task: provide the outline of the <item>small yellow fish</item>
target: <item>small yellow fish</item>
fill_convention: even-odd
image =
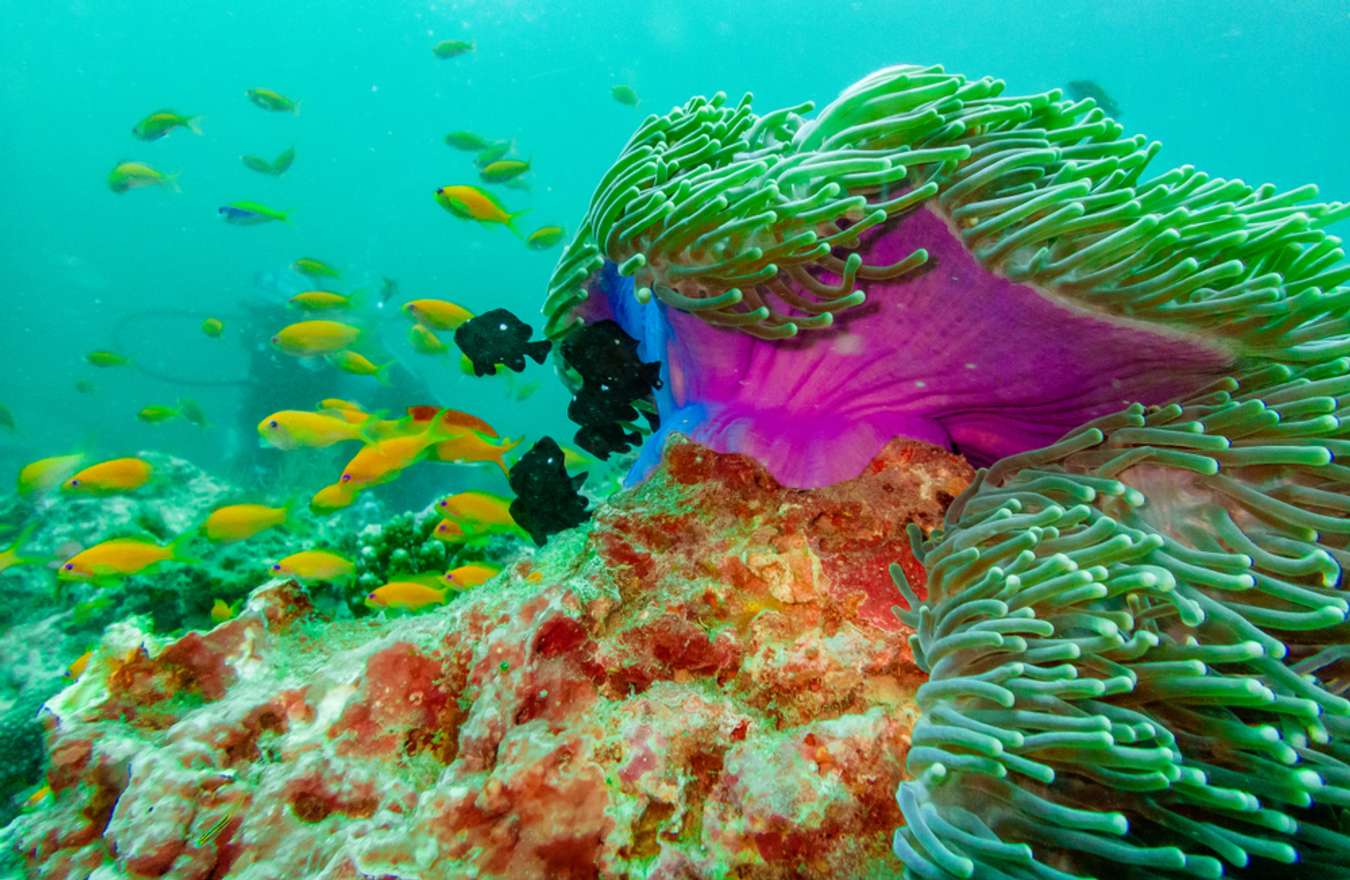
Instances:
[[[510,530],[519,528],[509,512],[511,499],[479,491],[468,491],[455,494],[438,502],[438,506],[442,515],[453,520],[467,531],[475,533],[497,530]]]
[[[168,545],[159,545],[147,540],[128,538],[114,539],[102,542],[79,553],[67,560],[58,571],[58,577],[63,580],[78,579],[102,579],[112,577],[137,574],[161,563],[173,560],[196,562],[182,554],[180,547],[187,535]]]
[[[272,343],[286,353],[298,356],[307,356],[325,354],[348,348],[362,335],[358,328],[338,322],[325,320],[309,320],[288,325],[271,338]]]
[[[361,405],[355,402],[339,398],[326,398],[320,402],[320,410],[334,410],[353,411],[358,413],[365,414],[365,410]]]
[[[514,222],[524,211],[512,213],[506,209],[491,195],[475,186],[467,185],[453,185],[442,187],[436,190],[436,198],[443,208],[459,217],[483,223],[494,223],[501,224],[516,232]]]
[[[453,520],[447,518],[439,521],[433,530],[432,537],[448,543],[459,543],[469,538],[461,526]]]
[[[311,510],[320,514],[329,513],[349,506],[355,499],[358,489],[340,481],[324,487],[315,493],[311,498],[310,505]]]
[[[319,311],[338,310],[350,308],[353,304],[352,298],[334,292],[322,290],[312,290],[302,292],[290,298],[289,303],[296,308],[308,311]]]
[[[369,443],[353,457],[343,469],[340,481],[350,486],[364,488],[392,480],[403,470],[425,457],[434,440],[423,433],[394,437]]]
[[[177,174],[164,173],[143,162],[124,161],[119,163],[109,172],[108,184],[111,191],[120,194],[130,190],[156,186],[164,187],[176,192],[180,190]]]
[[[219,542],[232,542],[245,540],[267,529],[284,524],[290,513],[290,507],[269,507],[257,504],[239,504],[225,506],[214,510],[205,521],[202,532],[210,539]]]
[[[473,313],[455,303],[440,299],[416,299],[403,304],[403,311],[421,323],[438,330],[452,330],[474,317]]]
[[[40,563],[48,560],[38,557],[28,557],[20,555],[20,549],[36,529],[38,524],[32,521],[22,529],[8,547],[0,550],[0,573],[17,566]]]
[[[430,329],[421,323],[417,323],[410,328],[409,339],[412,346],[418,353],[430,355],[440,355],[448,353],[449,347]]]
[[[200,406],[193,401],[187,400],[181,400],[176,408],[164,405],[152,405],[142,408],[137,415],[140,420],[153,424],[167,421],[176,417],[181,417],[199,427],[206,427],[206,417]]]
[[[274,574],[285,575],[304,581],[330,581],[343,580],[354,575],[355,567],[353,562],[337,554],[322,550],[310,550],[292,554],[271,565]]]
[[[526,242],[531,249],[538,250],[547,250],[560,242],[565,234],[563,227],[554,225],[539,227],[527,237]]]
[[[252,88],[246,91],[247,97],[258,107],[273,112],[289,112],[299,114],[299,103],[270,88]]]
[[[275,412],[258,423],[258,432],[265,441],[274,447],[285,450],[326,447],[339,442],[365,440],[361,426],[344,419],[320,413],[292,410]]]
[[[222,334],[224,327],[223,321],[217,318],[209,317],[202,322],[201,327],[202,332],[207,336],[213,338],[218,338]]]
[[[473,132],[464,130],[458,130],[447,133],[444,138],[445,143],[452,148],[467,151],[476,151],[488,146],[489,140]]]
[[[86,361],[94,366],[103,368],[120,366],[124,366],[130,363],[129,358],[113,352],[104,350],[97,350],[88,353],[85,357]]]
[[[448,589],[441,589],[413,580],[392,580],[371,592],[367,595],[365,604],[369,606],[407,610],[416,610],[446,602]]]
[[[137,489],[148,481],[152,472],[152,466],[143,460],[135,457],[125,457],[100,462],[77,472],[62,484],[62,490],[89,493],[104,493],[130,491]]]
[[[178,128],[185,128],[198,135],[203,134],[199,124],[202,117],[180,114],[171,109],[160,109],[149,114],[132,127],[132,134],[140,140],[149,141],[158,140]]]
[[[444,577],[446,582],[458,589],[467,589],[481,584],[495,576],[501,571],[500,567],[484,563],[469,563],[457,567],[445,573]]]
[[[87,650],[69,665],[66,671],[67,677],[71,679],[78,679],[86,669],[93,655],[93,650]]]
[[[515,159],[498,159],[480,168],[479,173],[480,179],[488,183],[502,183],[517,178],[530,170],[530,161]]]
[[[564,457],[564,464],[566,468],[571,469],[584,468],[596,464],[596,460],[589,455],[571,446],[561,446]]]
[[[439,59],[449,59],[473,51],[475,45],[470,41],[454,39],[448,39],[438,42],[433,48],[433,52]]]
[[[221,598],[215,598],[209,613],[210,617],[214,622],[221,623],[231,619],[236,613],[238,602],[233,605],[225,603]]]
[[[33,792],[24,802],[24,806],[27,808],[35,807],[52,794],[50,784],[44,784]]]
[[[316,279],[322,277],[335,278],[340,276],[339,271],[319,259],[310,257],[300,257],[292,263],[292,268],[297,272]]]
[[[615,101],[625,106],[636,107],[639,102],[639,98],[636,92],[632,87],[625,84],[612,86],[611,94]]]
[[[432,454],[436,460],[446,462],[476,462],[491,461],[497,464],[504,474],[508,474],[508,468],[504,461],[505,454],[520,444],[521,439],[493,441],[490,437],[477,431],[471,430],[461,435],[441,442],[434,446]]]
[[[386,374],[393,365],[393,361],[378,366],[362,355],[352,351],[344,350],[326,355],[326,359],[340,370],[354,375],[371,376],[382,384],[390,384]]]
[[[20,471],[17,480],[18,492],[22,495],[48,491],[59,486],[79,470],[88,456],[81,453],[48,457],[26,464]]]

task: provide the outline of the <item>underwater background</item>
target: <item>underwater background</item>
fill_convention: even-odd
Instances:
[[[374,382],[326,368],[318,374],[287,358],[267,377],[250,373],[251,355],[276,328],[249,313],[313,285],[287,267],[302,254],[318,257],[343,271],[339,291],[367,290],[372,305],[386,277],[397,280],[401,298],[442,297],[476,310],[500,304],[531,320],[559,250],[531,251],[503,228],[462,222],[437,205],[432,191],[445,184],[478,182],[472,154],[449,149],[441,137],[453,129],[514,141],[516,154],[532,162],[529,191],[495,188],[526,230],[555,223],[572,233],[594,186],[642,117],[700,94],[753,92],[759,109],[827,99],[868,71],[898,62],[941,63],[949,70],[1002,77],[1017,94],[1093,79],[1117,102],[1125,128],[1164,142],[1158,167],[1185,162],[1217,175],[1288,187],[1315,180],[1328,200],[1350,198],[1350,117],[1343,104],[1350,85],[1350,9],[1342,2],[969,3],[955,13],[939,3],[277,3],[252,1],[202,4],[110,2],[7,3],[0,43],[0,150],[9,168],[0,219],[5,377],[0,401],[14,413],[15,431],[0,430],[0,470],[78,446],[110,453],[155,447],[247,481],[275,479],[251,429],[275,395],[250,398],[250,388],[295,376],[329,384],[322,396],[352,396]],[[455,407],[488,415],[505,435],[566,431],[566,394],[545,368],[531,367],[518,384],[539,389],[520,402],[498,383],[475,381],[445,359],[420,357],[407,345],[407,321],[394,310],[368,314],[401,380]],[[180,176],[181,194],[158,188],[113,194],[105,183],[109,168],[128,158]],[[203,117],[201,137],[182,130],[149,144],[131,137],[132,124],[160,106]],[[183,396],[200,402],[212,423],[204,432],[181,420],[143,425],[136,412]],[[221,221],[218,205],[249,199],[288,212],[291,221],[238,229]],[[274,155],[296,149],[295,165],[279,178],[259,175],[240,164],[241,154]],[[262,112],[244,94],[262,85],[299,101],[300,114]],[[131,369],[95,370],[82,360],[94,348],[131,357]],[[430,49],[444,38],[473,41],[474,51],[442,61]],[[209,315],[226,322],[220,339],[205,339],[197,327]],[[624,83],[637,91],[637,108],[616,103],[610,89]],[[269,492],[317,489],[267,484]]]
[[[913,817],[950,809],[921,745],[918,690],[954,675],[932,652],[932,623],[915,609],[947,589],[959,598],[958,553],[999,552],[995,507],[1045,503],[1019,537],[1059,563],[1058,546],[1096,539],[1081,577],[1106,581],[1163,542],[1172,484],[1083,475],[1067,440],[1040,461],[904,442],[859,451],[802,439],[845,435],[852,425],[728,428],[608,459],[574,437],[573,394],[617,351],[623,387],[610,395],[665,406],[718,336],[674,307],[654,319],[626,285],[639,259],[591,278],[598,295],[577,312],[597,328],[614,316],[632,339],[550,333],[554,357],[535,349],[572,292],[556,267],[633,131],[693,96],[751,92],[760,114],[812,100],[820,108],[868,74],[904,62],[1000,79],[1011,96],[1061,89],[1162,145],[1153,172],[1190,167],[1282,191],[1316,184],[1318,203],[1350,201],[1350,3],[13,2],[0,6],[0,152],[10,169],[0,198],[0,877],[228,876],[231,868],[347,880],[358,865],[406,865],[408,842],[448,817],[483,832],[475,812],[485,797],[511,806],[494,815],[587,838],[441,843],[427,871],[405,876],[967,876]],[[1188,576],[1210,565],[1213,591],[1250,587],[1264,564],[1271,605],[1233,604],[1287,640],[1298,676],[1279,663],[1231,667],[1228,685],[1315,692],[1335,721],[1261,728],[1258,737],[1221,726],[1193,740],[1257,749],[1288,740],[1321,769],[1288,772],[1275,795],[1311,829],[1297,843],[1314,866],[1350,854],[1350,675],[1318,671],[1345,660],[1347,358],[1315,358],[1316,333],[1346,319],[1342,285],[1330,314],[1282,352],[1303,372],[1286,388],[1244,359],[1242,395],[1266,394],[1310,449],[1190,444],[1200,421],[1145,428],[1141,407],[1103,446],[1173,442],[1208,452],[1233,496],[1286,529],[1271,544],[1289,557],[1234,543],[1262,515],[1201,527],[1201,513],[1170,523],[1203,536],[1167,564]],[[528,326],[515,341],[520,368],[476,376],[472,347],[455,333],[470,315],[504,308]],[[1216,860],[1130,842],[1130,858],[1219,877]],[[678,809],[642,790],[645,761],[682,780]],[[561,750],[605,769],[530,754],[543,718]],[[289,863],[257,841],[294,841],[327,859],[319,865]],[[1123,745],[1166,732],[1163,722],[1106,725]],[[125,463],[84,486],[57,488],[81,467],[112,458]],[[360,343],[336,346],[298,322],[336,320]],[[1139,633],[1178,627],[1162,604],[1138,615]],[[1261,794],[1259,757],[1225,778]],[[661,374],[649,356],[667,338],[686,344]],[[1290,861],[1293,849],[1240,838],[1260,858]],[[883,361],[893,337],[843,337]],[[1095,811],[1099,787],[1063,796],[1081,807],[1054,817]],[[195,777],[195,748],[230,782]],[[1191,381],[1182,356],[1157,387]],[[1111,880],[1112,850],[1082,863]],[[1144,757],[1181,766],[1181,750],[1159,747]],[[1209,644],[1228,634],[1179,617]],[[1203,315],[1216,339],[1241,323]],[[1193,470],[1204,455],[1174,454],[1168,467]],[[1053,620],[1057,593],[1028,589]],[[840,390],[822,367],[810,394]],[[1019,451],[1038,444],[1014,434],[994,438]],[[1307,209],[1320,224],[1345,205]]]

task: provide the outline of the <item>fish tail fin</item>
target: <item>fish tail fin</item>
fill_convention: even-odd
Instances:
[[[517,219],[529,213],[529,209],[523,209],[519,211],[509,213],[505,225],[515,236],[523,241],[525,240],[525,235],[516,224]]]
[[[509,477],[509,468],[505,461],[505,455],[520,445],[525,439],[523,435],[516,438],[509,438],[500,446],[496,447],[496,451],[492,458],[494,462],[501,470],[504,476]]]
[[[392,360],[384,364],[377,366],[373,375],[377,382],[386,387],[391,386],[391,381],[388,375],[389,370],[397,363]]]
[[[180,182],[181,173],[175,172],[173,173],[165,173],[162,178],[164,187],[175,193],[182,193]]]
[[[291,108],[291,112],[295,115],[300,115],[300,111],[301,101],[293,101]]]
[[[201,124],[204,118],[201,114],[187,118],[185,121],[185,125],[193,134],[200,135],[204,133],[201,127]]]
[[[204,412],[200,405],[195,400],[184,398],[180,398],[178,402],[178,413],[187,421],[199,428],[203,428],[207,427],[207,420]]]
[[[203,560],[189,553],[187,549],[199,534],[198,529],[191,529],[175,537],[169,546],[171,557],[175,561],[186,564],[201,564]]]
[[[550,351],[552,343],[548,340],[542,340],[526,344],[526,353],[539,364],[542,364]]]

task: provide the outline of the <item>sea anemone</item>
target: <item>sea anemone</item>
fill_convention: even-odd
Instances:
[[[639,341],[642,359],[663,362],[659,433],[649,440],[636,474],[653,461],[663,432],[677,430],[719,450],[751,453],[788,485],[816,486],[855,475],[896,434],[952,448],[987,468],[949,510],[943,528],[913,540],[927,571],[926,595],[897,576],[916,659],[928,673],[898,802],[906,820],[893,844],[909,878],[1212,877],[1277,875],[1282,864],[1340,872],[1350,856],[1350,709],[1342,567],[1350,562],[1350,467],[1350,388],[1350,266],[1325,226],[1350,212],[1346,205],[1310,203],[1315,186],[1287,191],[1210,177],[1188,166],[1143,176],[1159,145],[1124,131],[1090,101],[1064,101],[1059,91],[1009,98],[997,79],[970,80],[935,67],[898,66],[868,76],[807,122],[809,104],[755,116],[748,96],[732,107],[721,94],[645,119],[601,184],[549,287],[546,334],[563,338],[580,323],[612,318]]]

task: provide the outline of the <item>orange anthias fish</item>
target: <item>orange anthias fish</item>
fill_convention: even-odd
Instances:
[[[475,534],[496,531],[511,531],[519,528],[509,511],[511,499],[478,491],[460,492],[437,503],[443,516],[454,521],[466,531]]]
[[[403,310],[410,316],[434,329],[443,330],[453,330],[473,317],[473,313],[453,302],[439,299],[419,299],[404,303]]]
[[[209,539],[219,542],[232,542],[245,540],[262,531],[285,523],[290,511],[290,507],[269,507],[257,504],[239,504],[218,508],[209,515],[202,530]]]
[[[68,455],[53,456],[37,460],[26,465],[20,470],[17,481],[19,493],[24,495],[48,491],[59,486],[77,472],[86,459],[85,454],[77,453]]]
[[[495,576],[501,571],[500,567],[495,566],[484,563],[469,563],[457,567],[445,573],[444,580],[450,585],[458,589],[467,589],[481,584]]]
[[[72,679],[78,679],[86,669],[93,655],[93,650],[88,650],[70,664],[66,672],[67,676]]]
[[[329,513],[346,507],[352,504],[360,488],[339,482],[323,487],[311,497],[310,506],[311,510],[317,513]]]
[[[470,430],[458,436],[437,443],[432,450],[432,456],[438,461],[459,463],[493,461],[505,475],[510,473],[504,461],[504,455],[521,443],[521,439],[493,442],[494,438],[477,431]]]
[[[448,594],[448,589],[431,586],[435,576],[399,576],[368,594],[365,601],[368,606],[400,609],[405,610],[416,610],[445,602]]]
[[[322,550],[311,550],[291,554],[271,566],[273,574],[287,575],[302,581],[314,580],[319,581],[345,580],[354,574],[355,567],[352,561],[335,553]]]
[[[440,520],[434,528],[432,536],[436,539],[449,543],[459,543],[470,538],[459,524],[449,518]]]
[[[180,547],[183,537],[168,545],[162,546],[146,540],[131,538],[120,538],[102,542],[79,553],[62,564],[57,577],[67,580],[101,579],[136,574],[161,563],[173,560],[188,562],[196,561],[182,554]]]
[[[309,356],[332,353],[349,348],[362,335],[359,328],[339,322],[326,320],[309,320],[291,324],[279,331],[271,340],[274,345],[285,353],[298,356]]]
[[[339,418],[329,414],[295,410],[275,412],[258,423],[258,432],[267,443],[284,451],[303,447],[312,448],[326,447],[343,441],[362,441],[366,439],[360,424],[355,424],[346,417]]]
[[[480,223],[495,223],[504,225],[518,234],[513,221],[524,212],[509,212],[490,194],[475,186],[469,185],[452,185],[442,187],[436,190],[436,197],[439,204],[448,211],[462,218],[476,221]]]
[[[61,485],[64,491],[92,493],[106,493],[132,491],[144,485],[150,478],[153,466],[143,460],[135,457],[125,457],[97,463],[77,472]]]
[[[429,449],[436,441],[424,432],[379,440],[369,443],[350,460],[343,470],[340,481],[350,487],[363,488],[392,480],[403,470],[426,457]]]

